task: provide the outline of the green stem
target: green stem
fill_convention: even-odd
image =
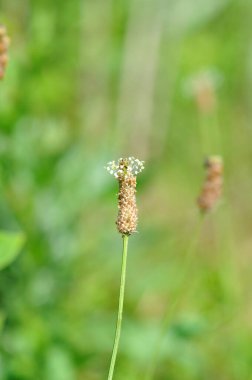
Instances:
[[[120,287],[119,302],[118,315],[116,328],[114,344],[111,359],[109,372],[108,376],[108,380],[112,380],[113,378],[114,369],[117,355],[120,337],[121,331],[121,327],[123,311],[124,297],[125,289],[126,269],[127,259],[128,241],[128,237],[127,235],[123,235],[123,249],[122,258],[121,279]]]

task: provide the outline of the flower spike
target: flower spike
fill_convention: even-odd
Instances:
[[[144,162],[137,159],[133,157],[127,158],[121,158],[117,161],[112,161],[107,164],[106,170],[117,179],[119,183],[118,206],[118,215],[116,223],[118,231],[123,235],[129,235],[136,232],[137,226],[138,216],[138,212],[136,204],[136,177],[144,168]]]

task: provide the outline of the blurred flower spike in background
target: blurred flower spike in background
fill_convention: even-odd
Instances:
[[[8,62],[8,49],[10,44],[10,40],[7,34],[7,32],[5,26],[0,24],[0,79],[3,79],[5,74],[5,69]]]
[[[184,88],[187,96],[194,98],[196,104],[198,109],[201,113],[210,113],[216,108],[217,102],[217,90],[222,84],[223,78],[219,71],[215,69],[205,69],[193,75],[186,80]]]
[[[222,193],[223,181],[223,162],[222,157],[218,156],[212,156],[207,159],[205,163],[205,167],[207,172],[205,181],[203,186],[202,191],[197,201],[199,207],[202,212],[206,212],[211,210],[217,203],[220,199]]]

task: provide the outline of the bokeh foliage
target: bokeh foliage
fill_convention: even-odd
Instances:
[[[243,380],[250,379],[252,371],[251,286],[251,248],[252,204],[250,198],[252,182],[251,169],[252,156],[251,99],[252,74],[251,55],[251,3],[245,0],[121,0],[117,1],[81,0],[62,1],[56,0],[2,0],[0,6],[1,22],[7,26],[11,39],[10,61],[5,80],[0,83],[0,169],[1,183],[0,212],[1,230],[22,232],[26,239],[24,250],[13,264],[0,272],[1,326],[0,378],[4,380],[97,380],[106,378],[113,339],[116,316],[122,241],[115,229],[117,183],[102,169],[107,161],[126,155],[134,155],[147,161],[145,173],[139,178],[138,199],[140,214],[139,234],[131,238],[123,329],[116,375],[117,380],[133,380],[147,377],[148,365],[152,360],[164,313],[169,316],[154,378],[158,380]],[[205,219],[198,233],[199,216],[195,203],[204,176],[202,166],[204,154],[223,154],[225,165],[225,187],[224,198],[219,208]],[[192,78],[205,71],[215,73],[220,79],[215,89],[216,103],[214,115],[207,116],[199,112],[193,92],[188,91]],[[185,269],[185,258],[188,248],[196,241],[189,269]],[[220,132],[220,143],[216,146],[215,135],[217,125]],[[202,143],[202,128],[206,144]]]

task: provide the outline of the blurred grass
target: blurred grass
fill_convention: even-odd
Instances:
[[[1,21],[7,25],[12,41],[9,66],[5,80],[0,85],[0,121],[1,229],[12,231],[22,230],[26,237],[26,244],[21,256],[0,274],[1,317],[1,341],[0,378],[4,380],[95,380],[106,378],[113,339],[116,316],[120,265],[121,239],[115,229],[117,183],[102,169],[108,160],[125,155],[134,155],[146,160],[146,170],[139,179],[138,198],[140,213],[139,234],[131,237],[124,321],[115,378],[119,380],[133,380],[145,377],[164,314],[179,293],[179,301],[167,330],[154,379],[160,380],[189,380],[193,379],[250,380],[252,371],[251,288],[251,245],[252,207],[250,196],[252,183],[251,114],[251,4],[247,1],[206,1],[184,0],[164,2],[151,0],[89,1],[74,0],[70,2],[1,0]],[[195,203],[204,176],[202,146],[199,129],[208,127],[209,147],[225,157],[225,190],[222,204],[204,223],[186,281],[180,281],[181,269],[199,218]],[[184,89],[201,71],[217,71],[222,79],[216,90],[217,104],[213,123],[199,124],[208,116],[199,114],[193,93],[189,94]],[[213,141],[217,122],[220,130],[222,152],[216,151]]]

